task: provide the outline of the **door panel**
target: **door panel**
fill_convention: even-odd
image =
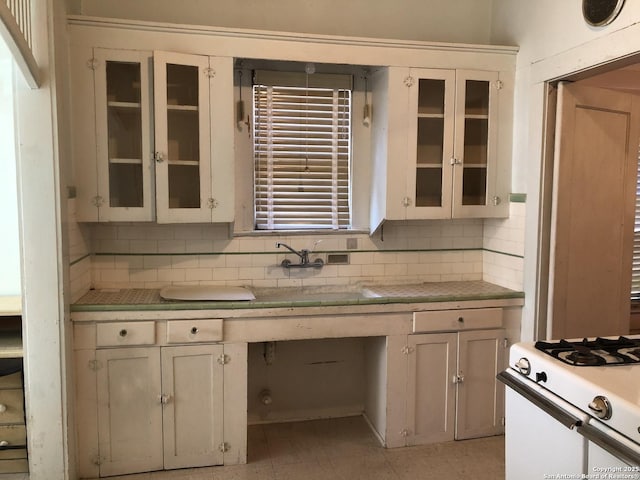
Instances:
[[[638,139],[638,100],[632,95],[572,84],[561,84],[559,88],[556,142],[554,164],[554,192],[551,237],[549,314],[551,338],[563,338],[627,334],[629,329],[630,291]]]

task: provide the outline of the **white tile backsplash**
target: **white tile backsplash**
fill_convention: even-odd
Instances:
[[[90,288],[156,288],[169,284],[248,285],[258,287],[344,285],[360,283],[406,283],[482,279],[521,291],[525,203],[511,203],[511,218],[505,219],[386,222],[383,231],[372,236],[362,233],[315,235],[256,235],[230,238],[227,225],[155,225],[130,223],[85,225],[70,221],[71,249],[73,254],[86,257],[71,266],[72,293],[75,300]],[[326,261],[328,253],[348,253],[351,259],[347,265],[326,265],[321,269],[285,269],[279,265],[285,257],[296,263],[299,258],[282,248],[276,248],[276,242],[286,243],[297,249],[313,249],[311,260],[319,257]],[[356,239],[358,249],[347,250],[347,239]]]

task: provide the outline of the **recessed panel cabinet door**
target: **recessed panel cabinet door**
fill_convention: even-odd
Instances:
[[[458,379],[456,417],[456,440],[474,438],[500,434],[503,430],[502,421],[504,414],[504,386],[496,380],[496,375],[503,369],[504,355],[504,330],[498,329],[460,332],[458,339]]]
[[[454,440],[456,374],[457,333],[445,333],[440,334],[409,335],[408,345],[411,352],[408,357],[407,425],[408,429],[407,445],[414,445]]]
[[[162,349],[162,376],[164,409],[163,413],[164,427],[164,464],[167,469],[223,464],[223,453],[220,446],[223,441],[223,366],[217,361],[224,351],[222,345],[206,345],[198,346],[167,347]]]
[[[149,348],[124,348],[99,350],[95,353],[99,368],[97,372],[99,452],[100,458],[100,476],[107,476],[163,469],[162,424],[162,405],[159,397],[161,390],[160,359],[160,349],[153,347]]]

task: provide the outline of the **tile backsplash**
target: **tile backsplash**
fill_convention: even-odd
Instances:
[[[522,289],[522,260],[524,229],[524,203],[512,203],[510,219],[484,219],[387,222],[382,231],[370,236],[365,233],[294,235],[255,234],[231,237],[227,225],[165,225],[134,223],[100,224],[76,224],[74,216],[73,200],[70,200],[71,288],[74,301],[91,288],[156,288],[171,284],[212,284],[263,287],[397,283],[482,279],[514,289]],[[276,242],[283,242],[298,250],[304,248],[312,250],[311,259],[320,258],[326,263],[330,254],[348,255],[348,264],[326,264],[320,269],[285,269],[280,264],[285,257],[297,263],[297,257],[283,248],[276,248]]]

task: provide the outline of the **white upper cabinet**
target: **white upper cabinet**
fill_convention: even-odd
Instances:
[[[157,196],[156,206],[158,223],[195,222],[233,222],[234,197],[233,186],[233,70],[232,59],[162,52],[154,52],[155,149]]]
[[[234,215],[233,75],[233,58],[124,50],[74,48],[72,71],[73,101],[74,155],[77,189],[77,214],[80,221],[157,221],[161,223],[196,222],[232,222]]]
[[[467,70],[390,67],[376,72],[373,77],[373,103],[375,110],[373,130],[373,151],[375,171],[386,173],[374,178],[372,194],[371,231],[375,230],[384,220],[430,219],[507,216],[508,177],[499,173],[509,156],[499,155],[499,104],[502,85],[499,72]],[[511,129],[505,129],[507,136]]]

